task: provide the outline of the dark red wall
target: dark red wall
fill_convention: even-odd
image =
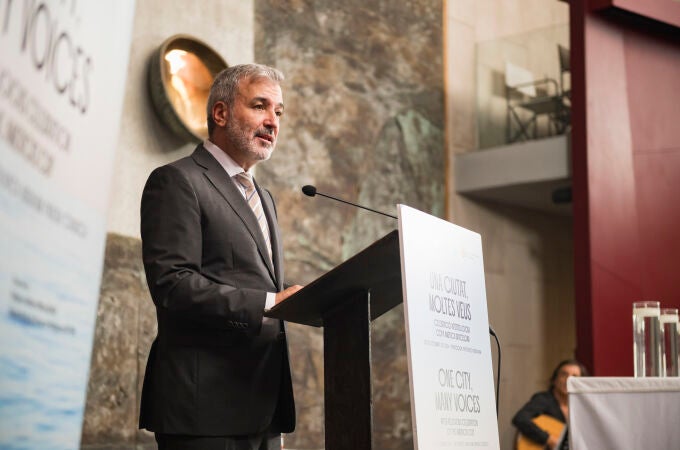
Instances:
[[[680,307],[680,202],[677,198],[680,193],[680,37],[680,30],[630,14],[591,12],[585,3],[573,1],[571,5],[573,118],[572,138],[577,338],[577,355],[599,376],[632,376],[632,302],[642,300],[658,300],[666,307]]]
[[[624,11],[630,12],[675,26],[680,28],[680,3],[676,0],[589,0],[589,10],[593,11],[614,8]]]

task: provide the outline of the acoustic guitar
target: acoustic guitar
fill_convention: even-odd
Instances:
[[[535,425],[552,435],[556,435],[561,436],[565,430],[566,424],[555,418],[547,415],[540,415],[532,419]],[[546,447],[526,437],[520,433],[518,433],[515,449],[518,450],[542,450]]]

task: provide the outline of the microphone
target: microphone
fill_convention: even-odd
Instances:
[[[325,194],[318,192],[315,186],[310,185],[306,185],[302,187],[302,192],[306,195],[312,197],[319,195],[325,197],[363,209],[395,219],[398,217],[379,211],[357,204],[347,201]]]

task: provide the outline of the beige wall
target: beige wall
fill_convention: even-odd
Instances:
[[[453,155],[474,150],[478,147],[476,94],[478,81],[476,49],[479,43],[568,23],[568,5],[559,1],[529,0],[448,0],[445,9],[445,49],[447,125],[447,139],[449,162],[447,178],[447,218],[455,223],[479,232],[482,236],[490,322],[501,339],[503,361],[502,365],[499,428],[502,449],[512,449],[515,431],[510,422],[513,415],[535,391],[544,390],[553,367],[559,360],[573,356],[575,344],[572,235],[570,218],[551,216],[527,210],[472,201],[456,194],[453,188]],[[556,58],[556,52],[546,57]]]
[[[139,208],[142,190],[147,177],[154,168],[188,154],[193,150],[194,144],[186,144],[168,134],[166,127],[161,125],[152,108],[147,89],[147,64],[150,56],[165,39],[175,34],[188,34],[205,42],[220,54],[230,65],[254,61],[254,11],[253,0],[228,1],[210,0],[195,2],[184,0],[137,0],[125,97],[111,193],[107,231],[139,238]]]

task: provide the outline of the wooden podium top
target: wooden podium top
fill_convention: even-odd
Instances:
[[[398,230],[394,230],[354,256],[312,282],[292,296],[270,309],[265,316],[280,319],[295,323],[318,327],[323,326],[323,316],[360,292],[370,292],[370,301],[371,321],[403,302],[399,240]]]

